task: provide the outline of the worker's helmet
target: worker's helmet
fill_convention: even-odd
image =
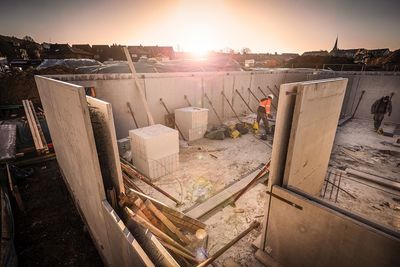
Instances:
[[[273,100],[274,96],[271,94],[269,94],[268,97],[269,98],[272,100]]]

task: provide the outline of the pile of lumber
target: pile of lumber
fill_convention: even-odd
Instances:
[[[156,238],[182,266],[207,266],[215,260],[244,236],[260,225],[257,221],[252,222],[249,227],[230,242],[221,248],[213,255],[209,256],[207,251],[208,237],[206,230],[206,225],[198,220],[184,214],[145,194],[135,182],[139,180],[144,182],[166,196],[173,200],[178,204],[180,203],[165,191],[155,185],[146,177],[142,174],[131,164],[121,158],[121,166],[125,188],[125,193],[121,193],[119,197],[119,206],[122,210],[127,224],[132,223],[142,228],[146,231],[150,231]],[[261,177],[269,172],[269,162],[264,165],[261,171],[256,174],[254,178],[252,177],[251,182],[234,196],[240,197],[242,193],[246,191]]]
[[[196,233],[205,232],[205,224],[187,216],[144,194],[139,191],[129,188],[127,188],[126,194],[121,193],[119,200],[119,204],[127,218],[144,228],[149,230],[153,235],[157,237],[161,244],[182,261],[188,263],[188,266],[199,263],[200,260],[206,258],[206,250],[204,241],[196,237]],[[204,251],[203,257],[198,258],[196,251]]]
[[[37,114],[33,105],[32,101],[28,100],[22,100],[23,105],[26,116],[32,136],[34,143],[36,151],[40,154],[45,154],[49,152],[49,149],[39,121]]]

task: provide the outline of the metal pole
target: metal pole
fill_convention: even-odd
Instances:
[[[249,87],[248,90],[253,97],[254,97],[258,104],[259,100],[260,101],[257,97],[250,89]]]
[[[187,96],[188,95],[184,95],[184,98],[187,102],[190,107],[192,106],[192,105],[189,100]]]
[[[243,101],[249,110],[253,113],[254,113],[254,112],[245,100],[237,89],[236,88],[236,92]]]
[[[213,110],[216,116],[220,123],[220,124],[224,124],[223,123],[221,119],[215,109],[211,101],[206,93],[204,93],[204,95],[208,101],[209,103],[209,104]]]
[[[175,121],[175,118],[174,120],[174,124],[178,131],[184,141],[187,141],[183,134],[178,126]],[[171,114],[168,109],[162,98],[160,98],[160,102],[164,107],[168,114],[168,115],[172,115]]]
[[[131,107],[130,102],[127,102],[127,105],[130,112],[134,121],[136,128],[140,128],[138,126],[138,124],[134,115],[134,113]]]
[[[240,121],[238,122],[242,122],[239,117],[235,111],[233,107],[225,95],[223,91],[221,93],[227,102],[233,112],[238,120]]]
[[[267,96],[262,90],[259,85],[258,88],[260,92],[261,90],[261,93],[265,96],[263,97],[267,97]]]

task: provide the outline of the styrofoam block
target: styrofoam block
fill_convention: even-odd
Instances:
[[[179,153],[179,138],[178,131],[165,126],[160,124],[150,126],[146,127],[132,130],[129,131],[129,135],[131,140],[131,147],[133,158],[140,158],[146,160],[156,160],[175,154]]]
[[[141,158],[133,158],[133,162],[136,167],[144,174],[151,179],[155,179],[166,175],[175,172],[179,167],[179,155],[180,154],[176,153],[157,160],[148,160]]]
[[[195,107],[184,107],[186,108],[175,109],[175,121],[179,128],[181,129],[182,133],[188,141],[190,141],[202,138],[205,133],[207,129],[208,121],[208,109],[201,108]]]

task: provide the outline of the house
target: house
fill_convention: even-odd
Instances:
[[[73,48],[79,49],[84,51],[92,53],[92,47],[88,44],[73,44],[72,47]]]
[[[112,59],[111,56],[110,46],[108,45],[92,45],[92,52],[94,55],[94,59],[95,59],[102,62]]]
[[[29,40],[21,39],[15,37],[3,36],[0,35],[0,54],[7,57],[8,61],[11,61],[15,59],[40,59],[42,51],[42,47],[38,44]]]
[[[387,48],[383,48],[385,49],[376,49],[368,50],[368,53],[373,57],[381,57],[386,56],[390,54],[390,50]]]
[[[142,57],[152,58],[152,57],[161,59],[166,58],[171,59],[175,59],[175,53],[173,49],[173,47],[167,46],[145,46],[139,45],[141,46],[128,46],[128,50],[131,56],[133,61],[137,61]]]
[[[48,49],[45,49],[45,58],[50,59],[55,59],[80,58],[86,58],[91,59],[93,58],[93,54],[89,52],[76,48],[71,47],[69,44],[50,44]]]
[[[303,53],[302,56],[327,56],[329,55],[328,51],[324,50],[319,50],[321,51],[308,51]]]

